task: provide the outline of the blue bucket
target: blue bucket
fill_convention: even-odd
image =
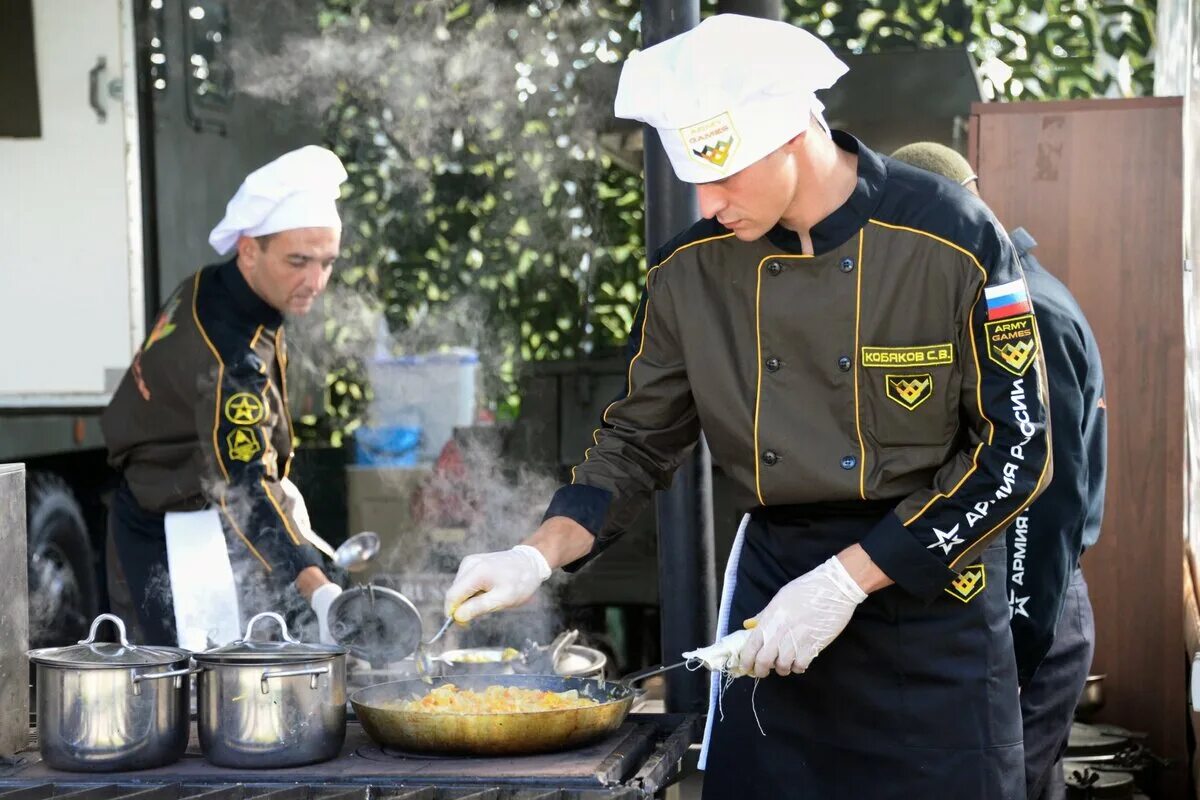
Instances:
[[[355,433],[355,462],[360,465],[383,466],[415,466],[418,462],[422,437],[422,428],[409,426],[388,426],[372,427],[362,426]]]

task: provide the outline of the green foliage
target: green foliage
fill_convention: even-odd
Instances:
[[[602,147],[599,132],[612,126],[608,96],[600,90],[638,39],[638,0],[533,0],[521,3],[474,0],[325,0],[318,22],[321,34],[372,65],[369,73],[338,82],[336,99],[326,115],[326,135],[351,172],[343,204],[347,230],[346,252],[335,278],[338,286],[375,297],[408,350],[436,343],[476,346],[484,357],[486,402],[502,417],[513,417],[519,408],[515,374],[523,362],[575,357],[621,345],[632,321],[644,268],[642,185],[635,165],[620,165]],[[1153,3],[1122,5],[1091,0],[966,3],[959,0],[785,0],[786,18],[820,34],[834,47],[867,52],[966,44],[981,64],[986,88],[997,100],[1147,94],[1152,86]],[[298,428],[302,439],[331,442],[356,425],[366,401],[360,363],[352,360],[326,379],[329,422],[307,417]]]
[[[1138,96],[1152,93],[1155,2],[1115,3],[1098,0],[1004,0],[969,3],[959,0],[849,0],[822,2],[784,0],[788,19],[819,34],[834,47],[860,52],[966,45],[980,63],[986,89],[996,99],[1062,99],[1104,96]]]

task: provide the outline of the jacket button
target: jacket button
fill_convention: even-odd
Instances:
[[[847,372],[851,369],[852,363],[851,359],[847,356],[843,356],[839,358],[837,363],[839,368],[842,372]]]
[[[766,369],[770,372],[774,373],[780,369],[782,362],[777,357],[771,357],[765,360]]]
[[[845,273],[853,271],[855,264],[854,259],[849,257],[841,259],[840,266],[840,270]]]
[[[779,455],[773,450],[768,450],[763,452],[762,457],[762,462],[768,466],[772,466],[778,463],[781,459]]]
[[[843,457],[840,463],[841,467],[845,470],[850,470],[855,468],[857,464],[857,458],[851,455]]]
[[[780,274],[783,269],[783,265],[778,261],[770,261],[767,266],[767,271],[774,276]]]

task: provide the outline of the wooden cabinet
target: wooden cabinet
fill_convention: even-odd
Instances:
[[[1107,503],[1101,540],[1083,559],[1096,617],[1097,643],[1093,671],[1108,674],[1103,720],[1148,733],[1152,750],[1175,761],[1162,796],[1185,797],[1187,696],[1181,596],[1184,519],[1184,329],[1182,100],[1175,98],[974,105],[972,110],[970,156],[979,176],[982,195],[1006,228],[1025,227],[1038,242],[1036,257],[1069,287],[1087,316],[1099,342],[1106,377],[1109,436]],[[1056,475],[1071,466],[1055,464]]]

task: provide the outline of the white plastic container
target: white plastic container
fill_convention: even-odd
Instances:
[[[376,359],[369,363],[368,372],[374,395],[370,405],[370,425],[375,426],[413,426],[421,428],[421,459],[428,461],[436,459],[442,448],[451,437],[454,427],[473,425],[476,418],[476,382],[479,360],[476,351],[465,348],[456,348],[442,352]]]

